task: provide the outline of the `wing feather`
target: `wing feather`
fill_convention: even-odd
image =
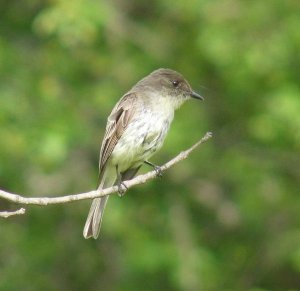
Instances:
[[[113,151],[115,147],[131,120],[134,114],[136,106],[135,105],[137,101],[136,94],[134,93],[129,93],[124,95],[121,100],[117,103],[112,112],[108,118],[105,135],[103,141],[100,152],[99,167],[99,178],[101,179],[107,162]]]

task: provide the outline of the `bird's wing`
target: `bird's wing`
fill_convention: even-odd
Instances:
[[[105,135],[102,144],[100,152],[99,167],[99,180],[102,178],[105,168],[107,162],[117,143],[130,122],[134,114],[136,106],[135,106],[137,102],[137,98],[135,93],[129,93],[124,95],[121,99],[116,105],[108,118]]]

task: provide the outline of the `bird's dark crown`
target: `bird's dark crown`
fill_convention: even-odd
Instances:
[[[151,86],[159,90],[165,89],[169,90],[184,91],[188,93],[192,91],[191,87],[189,84],[181,74],[173,70],[164,68],[161,68],[154,71],[139,82],[137,85],[142,86]]]

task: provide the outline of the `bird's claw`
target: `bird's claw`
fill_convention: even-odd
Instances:
[[[125,195],[125,194],[128,189],[128,187],[126,186],[124,182],[120,182],[118,185],[118,196],[121,197]]]
[[[156,176],[160,178],[163,176],[161,167],[155,165],[154,167],[155,173],[156,171]]]
[[[156,175],[156,176],[161,178],[162,176],[162,171],[161,167],[154,164],[146,160],[145,162],[144,160],[144,163],[152,167],[153,167],[154,171],[155,169]]]

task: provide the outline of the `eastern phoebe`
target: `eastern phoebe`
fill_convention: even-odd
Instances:
[[[203,97],[193,91],[191,87],[181,74],[170,69],[158,69],[138,82],[132,89],[123,96],[113,109],[107,121],[106,130],[100,151],[99,170],[99,185],[98,189],[102,189],[113,186],[114,184],[118,184],[120,195],[124,191],[122,182],[133,178],[143,163],[151,164],[159,174],[159,169],[160,168],[147,161],[162,145],[174,116],[174,111],[182,105],[190,97],[203,100]],[[86,239],[92,237],[96,239],[99,234],[104,210],[109,196],[99,198],[95,198],[92,203],[83,232],[83,235]]]

